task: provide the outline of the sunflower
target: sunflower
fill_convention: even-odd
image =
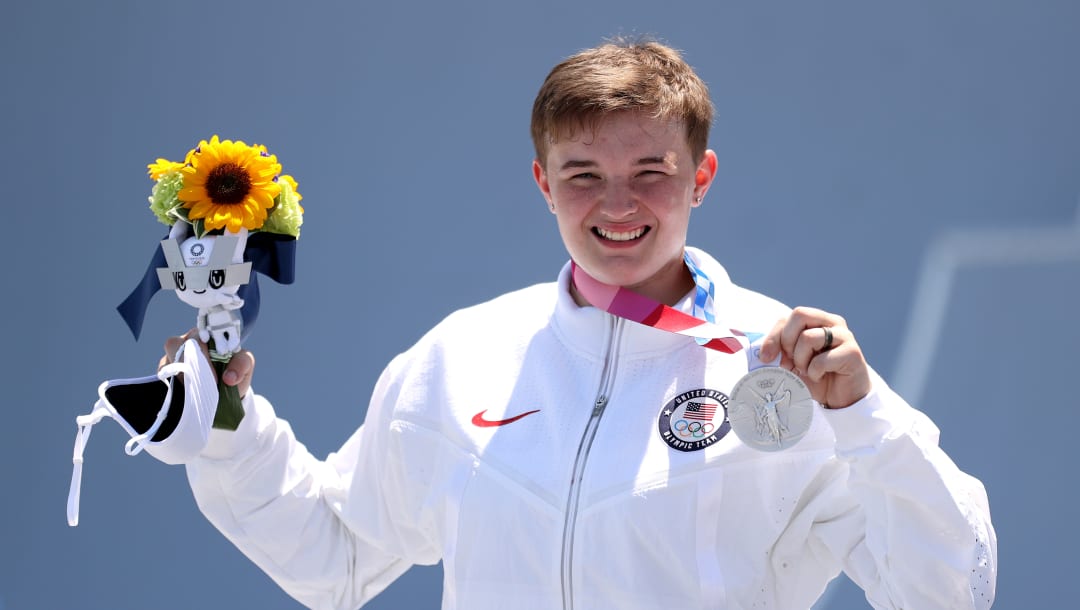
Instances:
[[[187,157],[188,164],[181,169],[184,185],[177,195],[187,209],[189,221],[203,220],[206,230],[224,229],[238,233],[241,227],[253,230],[261,228],[281,189],[275,178],[282,170],[274,155],[269,154],[263,146],[250,146],[241,141],[219,140],[215,134],[209,142],[203,141]]]
[[[175,162],[162,158],[158,158],[155,163],[148,165],[148,172],[151,179],[156,181],[170,173],[181,169],[184,165],[183,163]]]

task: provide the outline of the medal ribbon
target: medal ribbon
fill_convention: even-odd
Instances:
[[[601,283],[571,260],[572,281],[581,294],[592,305],[614,315],[654,328],[694,338],[703,347],[730,354],[738,353],[762,336],[756,333],[746,333],[732,329],[726,329],[716,323],[711,310],[715,291],[712,281],[693,263],[688,254],[684,254],[684,259],[694,279],[695,287],[694,312],[705,319],[690,315],[625,288]]]

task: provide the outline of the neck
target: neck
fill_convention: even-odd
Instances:
[[[637,285],[628,285],[623,287],[645,297],[665,305],[674,306],[695,286],[692,274],[681,258],[673,263],[679,267],[673,274],[666,268],[656,275],[662,276],[666,274],[669,278],[662,282],[653,281]],[[571,296],[578,306],[598,305],[589,301],[581,292],[571,278],[570,287]],[[583,269],[579,268],[579,273],[588,273]]]

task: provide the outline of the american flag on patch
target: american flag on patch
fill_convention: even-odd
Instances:
[[[712,421],[718,404],[709,403],[688,402],[684,412],[683,417],[687,419],[707,421]]]

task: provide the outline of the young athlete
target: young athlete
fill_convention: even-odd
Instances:
[[[452,314],[388,364],[373,392],[364,425],[323,461],[311,456],[265,398],[248,391],[255,361],[248,351],[234,357],[223,381],[240,387],[246,415],[236,432],[213,430],[208,446],[186,466],[199,507],[220,530],[296,599],[313,608],[357,608],[414,564],[444,563],[443,609],[480,609],[809,608],[842,569],[878,608],[987,608],[994,597],[997,545],[982,484],[959,470],[937,445],[937,430],[927,417],[907,405],[869,367],[844,318],[825,311],[787,306],[733,284],[716,259],[685,244],[691,211],[701,203],[717,173],[717,156],[706,147],[713,111],[707,88],[675,50],[655,42],[618,42],[583,51],[556,66],[542,85],[532,112],[533,176],[555,219],[570,259],[556,281],[519,290]],[[190,339],[187,335],[166,342],[169,356]]]

